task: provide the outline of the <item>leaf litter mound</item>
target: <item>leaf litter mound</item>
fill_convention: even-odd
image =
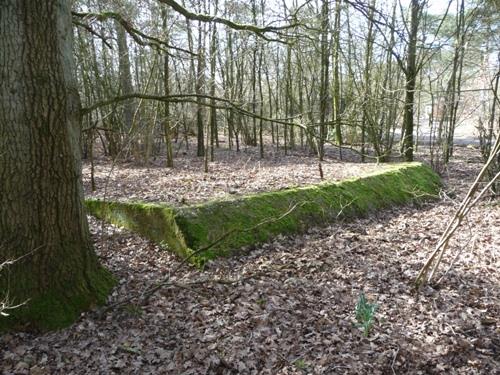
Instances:
[[[466,223],[450,245],[448,262],[440,269],[446,272],[450,259],[455,264],[436,287],[425,286],[418,295],[411,287],[420,267],[433,247],[480,166],[480,160],[465,149],[465,155],[450,165],[446,187],[441,201],[387,210],[354,222],[341,222],[294,237],[282,237],[235,257],[211,261],[203,271],[184,266],[171,276],[171,282],[139,306],[137,298],[102,315],[97,311],[83,314],[79,321],[67,329],[42,335],[30,333],[3,334],[0,339],[2,373],[7,374],[272,374],[500,374],[500,275],[500,210],[498,200],[486,200],[472,211]],[[118,277],[119,283],[109,299],[110,304],[139,294],[153,283],[161,281],[179,267],[180,261],[155,245],[129,232],[100,223],[90,218],[96,249],[102,261]],[[377,306],[373,325],[367,338],[356,324],[355,306],[361,293]]]

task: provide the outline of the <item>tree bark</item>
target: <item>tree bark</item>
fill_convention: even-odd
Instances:
[[[373,28],[374,24],[373,20],[376,0],[372,0],[368,21],[368,31],[366,43],[364,74],[364,82],[363,101],[362,105],[363,111],[361,127],[361,159],[364,163],[366,155],[366,139],[368,116],[370,109],[369,103],[371,95],[372,76],[371,73],[373,68],[372,65],[372,60],[374,41],[374,33]]]
[[[335,129],[336,142],[339,147],[339,155],[341,161],[342,159],[342,143],[341,114],[340,104],[341,100],[341,86],[340,81],[341,77],[340,72],[340,31],[341,23],[340,25],[342,0],[336,0],[334,31],[334,38],[333,59],[334,63],[333,82],[334,82],[333,89],[333,118]]]
[[[216,66],[217,48],[218,50],[217,30],[216,23],[211,26],[210,60],[210,95],[214,98],[216,94]],[[210,112],[210,121],[209,125],[210,131],[210,160],[212,163],[215,159],[214,148],[219,146],[218,133],[216,105],[215,99],[211,99],[210,104],[211,105]],[[215,11],[217,14],[218,8],[218,1],[216,0],[215,3]]]
[[[406,83],[405,88],[405,104],[403,122],[403,153],[405,161],[413,161],[413,140],[414,122],[413,118],[414,110],[414,101],[416,82],[418,71],[416,62],[417,52],[417,45],[418,29],[422,11],[422,4],[419,3],[419,0],[411,0],[411,9],[410,32],[409,37],[407,62],[405,72]]]
[[[203,95],[205,87],[205,42],[204,44],[205,36],[205,30],[200,23],[198,26],[198,51],[197,70],[195,92],[199,95]],[[196,114],[197,122],[197,156],[201,157],[205,156],[204,137],[204,111],[205,113],[204,105],[205,101],[202,97],[198,97],[197,102],[197,110]]]
[[[131,66],[128,46],[125,31],[121,25],[116,21],[116,27],[119,61],[119,74],[120,94],[125,95],[133,93],[134,89],[132,82]],[[133,100],[123,103],[123,130],[128,133],[133,127],[134,114],[136,109]]]
[[[14,304],[26,302],[24,306],[13,310],[8,318],[0,317],[0,330],[29,326],[36,329],[52,329],[70,324],[84,310],[104,300],[113,283],[111,275],[99,265],[93,250],[83,205],[79,141],[81,118],[73,58],[70,1],[58,0],[31,1],[5,0],[0,3],[0,113],[0,263],[9,260],[18,260],[0,273],[0,300],[6,297]]]
[[[327,0],[322,0],[321,21],[321,74],[320,97],[320,118],[319,131],[318,150],[319,162],[323,161],[324,155],[324,146],[327,136],[327,127],[326,122],[328,118],[328,104],[329,62],[328,34],[329,30],[329,6]]]
[[[164,104],[164,112],[165,118],[163,124],[164,130],[164,134],[166,150],[166,168],[174,168],[173,155],[172,139],[170,119],[171,115],[170,110],[170,104],[167,100]],[[164,57],[164,92],[165,96],[170,95],[170,75],[169,58],[169,54],[165,52]],[[163,22],[163,28],[165,35],[165,40],[168,41],[169,39],[168,22],[168,14],[166,10],[163,10],[162,14]]]

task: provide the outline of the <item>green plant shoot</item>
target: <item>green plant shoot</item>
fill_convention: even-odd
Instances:
[[[367,337],[372,326],[374,322],[374,316],[378,305],[369,303],[365,296],[362,292],[355,307],[356,319],[358,322],[358,327],[363,328],[363,333],[365,337]]]

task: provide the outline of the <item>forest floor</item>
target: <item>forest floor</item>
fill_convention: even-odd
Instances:
[[[83,169],[84,184],[87,197],[102,198],[113,200],[137,200],[151,202],[166,202],[173,205],[191,204],[229,195],[237,195],[282,189],[321,182],[317,156],[306,156],[298,151],[287,155],[278,154],[273,150],[266,150],[266,158],[261,160],[257,148],[249,148],[238,153],[227,149],[216,149],[214,161],[209,163],[209,173],[204,173],[204,159],[195,156],[196,150],[192,146],[189,151],[180,153],[174,158],[174,169],[165,168],[165,159],[154,160],[148,165],[138,165],[134,162],[122,162],[114,165],[108,157],[96,160],[94,168],[96,190],[91,192],[90,163],[86,162]],[[357,176],[385,168],[384,164],[368,163],[361,163],[358,156],[349,150],[344,150],[342,162],[338,158],[338,150],[329,147],[329,156],[321,163],[325,180],[336,181]]]
[[[3,374],[315,374],[500,374],[500,201],[488,198],[472,211],[451,245],[442,270],[453,260],[454,265],[438,285],[424,287],[417,295],[412,286],[416,274],[435,244],[481,165],[480,159],[472,150],[461,148],[446,174],[441,200],[390,209],[355,221],[338,222],[297,236],[281,237],[234,257],[212,261],[202,271],[181,264],[179,259],[135,234],[90,220],[97,251],[102,261],[117,277],[119,284],[110,297],[110,304],[138,295],[150,285],[169,279],[165,286],[140,305],[134,297],[130,302],[101,314],[95,311],[83,314],[79,321],[67,329],[45,334],[21,333],[0,336],[1,359],[0,366]],[[114,168],[120,177],[112,177],[108,187],[108,196],[187,203],[222,194],[275,189],[299,183],[318,182],[316,159],[297,156],[259,162],[256,157],[228,154],[227,161],[210,166],[216,173],[204,176],[201,161],[191,162],[189,154],[177,161],[179,172],[156,167],[143,172],[143,168],[120,164]],[[356,324],[354,308],[361,293],[378,306],[373,326],[367,338]],[[329,160],[325,169],[327,177],[343,178],[378,166],[341,163]],[[105,164],[97,166],[98,187],[103,185]]]

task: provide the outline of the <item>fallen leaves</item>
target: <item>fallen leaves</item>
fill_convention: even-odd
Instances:
[[[220,148],[216,152],[215,161],[210,163],[210,173],[204,173],[203,159],[195,156],[193,150],[176,158],[175,168],[169,169],[163,167],[164,162],[159,160],[153,165],[140,167],[132,163],[114,164],[105,158],[96,160],[95,170],[96,192],[90,192],[90,164],[84,164],[83,173],[83,180],[88,197],[118,200],[138,200],[152,202],[164,202],[174,205],[183,205],[197,203],[209,199],[274,190],[321,182],[317,167],[317,159],[313,157],[305,157],[300,154],[293,154],[283,157],[270,156],[261,161],[255,148],[238,153]],[[334,159],[326,159],[323,163],[325,179],[336,181],[357,176],[385,168],[384,165],[348,162]]]
[[[120,282],[109,298],[109,305],[130,295],[137,295],[169,275],[173,284],[156,292],[144,306],[134,300],[101,316],[96,312],[85,313],[79,321],[65,330],[39,335],[27,333],[6,334],[0,337],[0,368],[3,374],[98,374],[154,374],[378,374],[406,373],[419,374],[498,374],[500,355],[500,275],[500,209],[485,202],[470,214],[470,227],[465,227],[454,240],[451,249],[458,256],[452,268],[438,286],[424,288],[420,294],[415,294],[412,285],[415,275],[446,224],[455,201],[447,200],[379,212],[371,217],[314,229],[301,236],[281,237],[232,258],[214,260],[202,271],[183,265],[178,273],[172,273],[180,264],[179,260],[150,242],[126,231],[90,220],[97,250],[102,260]],[[361,292],[378,305],[373,328],[368,338],[356,326],[354,307]],[[467,188],[466,176],[472,178],[477,164],[456,163],[451,166],[449,185],[453,185],[459,198]],[[266,186],[268,175],[251,188],[260,189],[273,187],[273,181]],[[126,183],[140,186],[138,173]],[[249,162],[245,165],[254,175],[260,173]],[[274,178],[295,166],[287,164]],[[155,177],[150,177],[149,184],[155,184]],[[468,242],[472,234],[477,240]]]

